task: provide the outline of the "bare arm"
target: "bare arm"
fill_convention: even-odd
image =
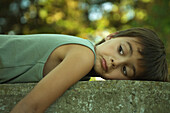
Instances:
[[[92,52],[92,51],[87,48],[83,47],[83,53],[81,48],[78,52],[74,50],[73,50],[67,54],[63,61],[48,74],[47,74],[45,78],[43,78],[27,96],[19,102],[11,112],[12,113],[22,113],[26,112],[28,113],[32,113],[36,112],[37,113],[41,113],[45,111],[54,101],[58,98],[71,86],[79,80],[89,72],[93,66],[94,60],[94,56]]]

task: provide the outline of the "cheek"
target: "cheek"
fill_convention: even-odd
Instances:
[[[99,74],[102,74],[101,70],[102,71],[100,64],[100,62],[99,58],[96,58],[96,62],[94,66],[94,70]]]
[[[122,74],[119,70],[120,69],[116,69],[108,73],[105,73],[104,76],[105,78],[113,80],[128,80],[128,78],[123,75]]]

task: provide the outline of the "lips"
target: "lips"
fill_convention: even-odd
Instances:
[[[101,61],[102,68],[106,71],[107,71],[107,64],[105,59],[103,57]]]

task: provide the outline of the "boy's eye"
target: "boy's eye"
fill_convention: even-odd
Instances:
[[[122,70],[124,75],[127,76],[127,74],[126,65],[125,67],[124,65]]]
[[[124,54],[122,46],[120,45],[119,50],[119,52],[122,56]]]

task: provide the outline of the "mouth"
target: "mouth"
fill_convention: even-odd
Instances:
[[[102,67],[106,72],[108,68],[107,67],[107,63],[105,59],[103,58],[102,57],[101,62]]]

